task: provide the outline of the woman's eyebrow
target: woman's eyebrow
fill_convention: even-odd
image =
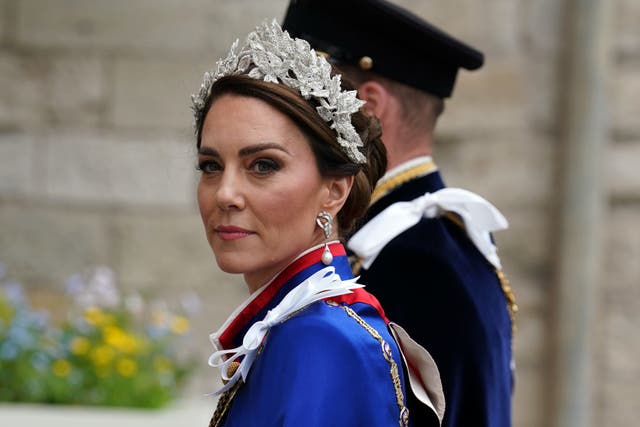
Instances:
[[[200,147],[198,150],[198,154],[201,155],[203,155],[215,157],[219,157],[219,152],[216,150],[212,148],[208,147]]]
[[[286,148],[279,144],[271,142],[264,142],[266,143],[261,143],[245,147],[239,150],[239,155],[242,157],[248,156],[265,150],[272,149],[276,149],[284,152],[290,155],[290,153]]]

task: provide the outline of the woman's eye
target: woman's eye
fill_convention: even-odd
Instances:
[[[250,169],[254,172],[261,175],[269,174],[276,171],[280,169],[279,163],[273,160],[269,159],[258,159],[251,164]]]
[[[197,169],[201,171],[202,173],[207,174],[213,173],[218,171],[222,169],[221,168],[220,166],[217,162],[209,160],[205,160],[207,161],[202,161],[198,163]]]

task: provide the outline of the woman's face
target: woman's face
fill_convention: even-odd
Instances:
[[[256,98],[227,94],[215,100],[204,121],[198,159],[201,172],[198,188],[198,203],[209,243],[222,270],[231,273],[242,273],[252,293],[281,270],[300,253],[311,246],[324,241],[324,235],[314,221],[321,210],[337,210],[327,207],[333,193],[331,180],[322,178],[318,170],[315,158],[306,137],[289,118],[270,105]]]

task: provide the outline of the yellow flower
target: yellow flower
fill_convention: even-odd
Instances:
[[[70,374],[71,370],[71,364],[66,360],[62,359],[58,359],[53,363],[52,368],[53,374],[59,377],[66,377]]]
[[[112,347],[123,353],[128,354],[134,353],[139,347],[138,341],[134,335],[128,333],[116,326],[106,326],[103,331],[103,338],[105,342]]]
[[[137,371],[137,363],[133,359],[127,358],[122,358],[117,363],[116,368],[119,374],[124,377],[130,377],[134,375]]]
[[[83,355],[87,353],[90,349],[91,345],[89,340],[84,337],[76,337],[72,339],[70,344],[71,352],[76,355]]]
[[[105,313],[102,319],[102,321],[101,325],[110,325],[116,323],[116,318],[113,314]]]
[[[92,350],[90,355],[91,359],[96,366],[104,366],[109,364],[113,359],[115,355],[114,351],[111,347],[104,345],[100,345],[102,346],[97,347]]]
[[[91,307],[86,308],[84,313],[84,317],[87,323],[95,326],[101,324],[103,320],[104,316],[103,312],[100,308],[93,306],[89,306]]]
[[[186,318],[182,316],[175,316],[172,321],[171,325],[171,329],[173,333],[180,335],[184,334],[185,333],[189,330],[190,326],[189,320]]]
[[[172,363],[170,359],[164,356],[155,356],[152,363],[154,370],[160,373],[171,371]]]
[[[115,318],[112,314],[106,313],[98,307],[94,306],[90,306],[85,310],[84,315],[85,321],[91,325],[96,326],[102,326],[112,324],[115,322]]]

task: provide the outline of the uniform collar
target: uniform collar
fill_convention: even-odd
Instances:
[[[410,180],[426,175],[438,170],[437,166],[430,156],[422,156],[410,160],[399,165],[389,170],[378,182],[372,194],[370,205],[372,205],[376,202],[399,186]]]

